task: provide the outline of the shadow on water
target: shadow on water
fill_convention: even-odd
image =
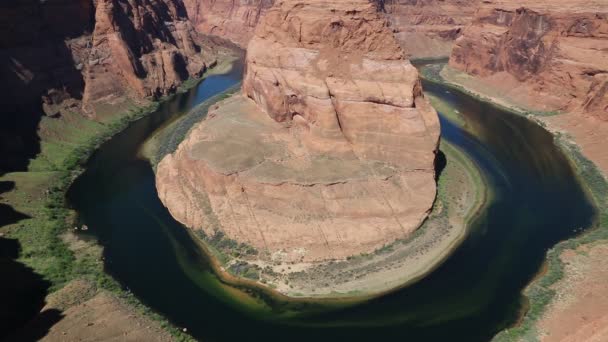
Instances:
[[[538,271],[548,249],[560,241],[573,236],[576,228],[590,226],[594,213],[565,157],[555,145],[550,134],[535,124],[482,103],[464,94],[453,92],[436,85],[425,85],[425,90],[441,98],[464,115],[465,127],[457,127],[441,117],[443,138],[456,145],[474,160],[488,180],[494,195],[484,212],[473,222],[467,239],[446,262],[425,278],[411,286],[357,305],[342,308],[320,304],[271,303],[263,309],[252,309],[226,290],[210,270],[206,258],[180,224],[174,220],[157,197],[153,170],[148,163],[137,157],[138,146],[176,111],[183,111],[239,81],[239,75],[210,78],[188,96],[195,99],[184,105],[182,97],[162,107],[156,114],[137,122],[103,146],[90,161],[86,171],[74,184],[69,193],[69,200],[104,248],[106,270],[148,305],[199,339],[213,341],[234,341],[238,339],[277,341],[333,341],[341,339],[368,341],[380,338],[384,341],[422,340],[429,341],[486,341],[499,331],[515,322],[522,307],[522,290]],[[439,153],[437,163],[438,172],[444,167],[446,158]]]

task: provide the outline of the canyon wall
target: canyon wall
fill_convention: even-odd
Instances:
[[[157,167],[157,187],[160,198],[177,220],[210,236],[224,236],[255,248],[259,253],[248,258],[281,263],[315,263],[371,252],[398,239],[409,236],[425,219],[433,204],[436,191],[434,161],[438,146],[440,129],[437,114],[423,96],[417,71],[409,62],[393,36],[388,23],[373,3],[366,0],[338,1],[309,0],[305,1],[283,1],[274,5],[263,18],[248,46],[242,95],[237,95],[211,109],[206,119],[195,127],[176,152],[165,157]]]
[[[212,61],[211,54],[202,52],[203,41],[194,30],[188,20],[185,8],[180,0],[98,0],[94,2],[90,0],[11,0],[0,3],[0,102],[4,113],[0,118],[0,153],[4,156],[0,168],[9,169],[24,164],[23,158],[35,153],[37,125],[42,115],[60,116],[63,111],[78,112],[93,117],[101,112],[114,110],[122,104],[137,104],[142,98],[152,98],[171,92],[182,82],[192,76],[199,76]]]
[[[242,47],[246,47],[248,42],[252,37],[256,26],[266,12],[273,4],[275,0],[183,0],[190,19],[197,30],[201,33],[218,36],[228,39],[236,43]]]
[[[398,40],[408,56],[417,57],[432,57],[449,56],[454,38],[459,36],[463,27],[470,22],[480,0],[369,0],[376,4],[379,10],[387,15]],[[275,0],[184,0],[189,17],[199,32],[224,37],[245,48],[253,36],[255,27],[270,7],[274,4]]]
[[[608,120],[608,20],[608,3],[602,0],[586,1],[553,0],[545,2],[505,0],[484,1],[471,25],[465,30],[463,36],[457,40],[449,62],[451,67],[475,76],[498,90],[506,93],[524,106],[540,110],[577,112],[603,120]]]
[[[413,57],[446,57],[450,55],[454,40],[460,36],[464,27],[470,23],[481,0],[375,0],[388,17],[396,37],[408,56]]]

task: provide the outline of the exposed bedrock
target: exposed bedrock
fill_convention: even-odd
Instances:
[[[207,119],[195,127],[175,153],[164,158],[157,167],[157,185],[160,198],[178,220],[190,227],[204,230],[209,236],[221,231],[228,237],[253,246],[261,252],[260,256],[288,262],[339,259],[371,251],[412,233],[426,217],[433,203],[436,191],[434,165],[440,130],[437,114],[422,94],[417,71],[405,57],[382,14],[367,0],[335,1],[310,0],[306,1],[282,1],[271,8],[258,26],[248,48],[242,95],[235,96],[209,112]]]
[[[178,0],[153,1],[149,0],[99,0],[96,5],[95,24],[84,68],[85,87],[83,99],[86,110],[94,110],[94,105],[99,102],[107,102],[109,98],[124,97],[133,98],[154,97],[171,92],[185,80],[192,76],[200,76],[205,69],[208,62],[203,56],[198,38],[189,21],[183,3]]]
[[[183,0],[185,6],[187,10],[189,18],[197,30],[202,33],[218,36],[228,39],[243,47],[246,47],[254,32],[256,26],[265,13],[273,4],[276,0]]]
[[[377,5],[378,10],[384,13],[389,19],[392,24],[391,28],[408,56],[419,57],[429,57],[448,56],[452,46],[453,40],[459,36],[463,27],[470,22],[480,0],[368,0]],[[275,0],[183,0],[189,17],[197,30],[202,33],[220,36],[233,41],[245,48],[253,36],[255,28],[270,7],[274,4]]]
[[[539,109],[578,112],[604,120],[608,120],[608,3],[602,0],[586,1],[555,0],[543,2],[531,1],[495,0],[484,1],[473,22],[457,41],[450,59],[450,66],[486,80],[499,89],[503,88],[523,103]]]
[[[398,41],[408,56],[421,58],[449,56],[451,51],[454,40],[460,36],[464,27],[470,23],[478,6],[482,2],[478,0],[373,0],[378,3],[391,22],[391,27]]]
[[[60,116],[63,111],[80,112],[94,118],[102,104],[101,113],[121,109],[113,107],[129,100],[132,105],[147,97],[151,98],[171,92],[188,77],[200,75],[213,58],[202,50],[202,42],[188,20],[183,3],[179,0],[47,0],[11,0],[0,3],[0,103],[4,111],[0,119],[0,151],[4,157],[0,169],[23,169],[23,165],[36,151],[38,122],[42,115]]]

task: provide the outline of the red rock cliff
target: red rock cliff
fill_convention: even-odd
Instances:
[[[202,40],[192,28],[181,0],[56,0],[10,0],[0,2],[0,104],[4,111],[0,118],[0,152],[4,157],[0,164],[0,169],[22,169],[24,164],[36,151],[38,123],[42,115],[57,116],[63,111],[78,112],[93,116],[100,113],[120,111],[145,97],[155,97],[172,91],[188,77],[199,75],[212,60],[211,54],[202,49]]]
[[[459,36],[463,26],[469,23],[480,0],[368,0],[377,4],[378,9],[383,12],[389,17],[398,40],[408,55],[419,57],[425,57],[448,56],[454,39]],[[246,47],[254,32],[254,28],[276,0],[183,0],[189,16],[198,31],[227,38],[242,46]]]
[[[416,57],[430,57],[449,56],[454,39],[460,36],[463,29],[472,19],[476,9],[481,1],[477,0],[375,0],[385,12],[390,20],[392,28],[398,41],[409,56]]]
[[[272,6],[275,0],[183,0],[191,21],[198,31],[207,34],[219,36],[230,40],[238,44],[243,47],[246,47],[249,40],[253,35],[254,29],[267,10]]]
[[[137,98],[158,96],[171,92],[182,82],[192,76],[199,76],[205,69],[207,63],[201,51],[200,43],[187,17],[186,11],[181,1],[177,0],[154,1],[150,0],[97,0],[95,15],[95,24],[88,50],[85,55],[84,74],[85,86],[83,100],[86,110],[92,111],[96,103],[103,102],[116,98],[125,97]]]
[[[544,2],[530,1],[495,0],[484,2],[472,23],[457,42],[450,59],[450,66],[486,80],[500,89],[511,92],[526,105],[544,110],[556,110],[580,112],[608,121],[608,2],[602,0],[586,1],[553,0]]]

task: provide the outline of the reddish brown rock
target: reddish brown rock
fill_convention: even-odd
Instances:
[[[43,115],[57,117],[66,112],[95,115],[97,107],[104,105],[102,112],[114,113],[122,111],[146,97],[155,97],[172,91],[184,80],[191,76],[199,75],[212,60],[212,53],[203,49],[203,39],[195,32],[187,18],[185,8],[180,0],[99,0],[94,2],[89,0],[12,0],[0,2],[0,101],[4,114],[0,116],[0,170],[22,170],[27,164],[27,160],[39,152],[38,123]]]
[[[101,102],[105,104],[116,99],[154,97],[174,91],[182,82],[192,76],[200,76],[205,69],[207,62],[201,52],[201,47],[195,42],[196,34],[187,18],[185,9],[181,1],[173,0],[156,1],[144,0],[99,0],[96,6],[95,25],[84,71],[85,86],[83,100],[86,111],[94,111],[95,104]]]
[[[175,218],[190,227],[204,230],[208,236],[221,232],[230,238],[256,247],[262,261],[293,262],[316,262],[337,259],[372,251],[412,233],[427,216],[435,197],[434,160],[439,138],[439,125],[437,114],[422,95],[417,71],[405,58],[386,21],[373,4],[365,0],[337,1],[282,1],[268,11],[249,44],[243,90],[244,96],[236,96],[210,111],[208,118],[196,127],[173,155],[166,156],[157,167],[157,186],[160,197]]]
[[[531,1],[497,0],[484,2],[471,25],[465,31],[463,37],[458,39],[450,59],[450,66],[476,76],[513,96],[515,100],[535,109],[580,112],[604,120],[608,119],[608,3],[602,0],[582,1],[553,0],[543,2]]]
[[[273,5],[274,0],[251,0],[245,1],[223,0],[184,0],[184,4],[187,10],[190,19],[197,30],[202,33],[218,36],[228,39],[238,44],[243,47],[246,47],[248,42],[253,35],[254,29],[267,10]]]
[[[469,23],[480,0],[368,0],[377,5],[378,10],[385,13],[389,19],[398,40],[408,56],[421,57],[441,57],[449,56],[453,40],[460,35],[462,28]],[[270,7],[274,4],[275,0],[259,0],[243,1],[221,0],[184,0],[185,5],[191,20],[198,31],[207,34],[216,35],[231,40],[242,46],[246,47],[254,32],[255,27]]]
[[[390,20],[392,28],[397,39],[408,56],[420,58],[437,57],[446,57],[450,55],[453,41],[460,36],[464,27],[470,23],[478,6],[482,2],[479,0],[374,0],[380,4]]]

